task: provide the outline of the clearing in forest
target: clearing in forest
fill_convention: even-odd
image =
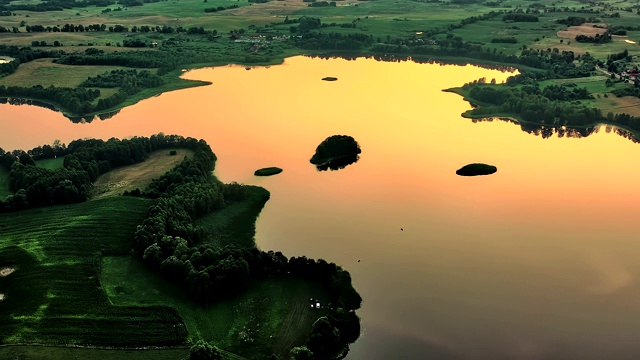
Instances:
[[[148,159],[140,163],[119,168],[110,171],[98,177],[94,185],[94,192],[93,199],[99,199],[109,196],[120,195],[125,191],[131,191],[137,189],[144,190],[151,183],[152,179],[157,178],[173,168],[184,159],[185,156],[191,156],[193,151],[185,149],[176,149],[174,150],[162,150],[151,153]],[[170,155],[170,151],[175,151],[176,155]]]
[[[597,34],[600,35],[604,34],[607,30],[605,24],[583,23],[585,24],[578,26],[570,26],[567,30],[557,31],[557,37],[574,40],[577,35],[583,35],[593,37]],[[600,27],[593,27],[597,25]]]

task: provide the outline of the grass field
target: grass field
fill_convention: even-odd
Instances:
[[[586,78],[568,79],[556,79],[539,82],[541,89],[552,84],[575,84],[580,88],[585,87],[594,96],[594,100],[582,100],[581,102],[602,110],[605,115],[609,112],[616,114],[620,113],[624,113],[636,116],[640,116],[640,98],[628,96],[619,98],[612,94],[611,91],[628,85],[618,82],[609,88],[605,84],[608,77],[604,75],[599,75]]]
[[[115,307],[110,304],[100,284],[100,259],[103,254],[126,254],[130,251],[135,226],[141,222],[150,204],[150,200],[124,197],[113,198],[73,205],[50,207],[6,214],[0,217],[0,267],[11,267],[16,271],[0,280],[0,292],[5,295],[0,308],[0,342],[7,344],[32,343],[65,345],[124,346],[163,345],[177,345],[185,343],[187,334],[181,319],[174,309],[160,306],[150,307]]]
[[[131,191],[137,188],[143,190],[150,184],[152,179],[157,178],[174,167],[183,160],[185,156],[191,156],[193,152],[186,149],[175,149],[177,155],[169,155],[170,149],[152,152],[148,159],[140,163],[119,168],[110,171],[98,177],[94,184],[93,199],[98,199],[115,195],[120,195],[125,191]]]
[[[247,186],[248,193],[248,197],[245,201],[230,203],[223,209],[207,215],[196,220],[196,225],[202,226],[208,234],[211,234],[208,240],[210,245],[217,247],[232,244],[239,247],[250,248],[255,247],[254,237],[255,235],[255,222],[260,212],[270,195],[264,188],[253,186]]]
[[[308,302],[310,297],[323,299],[325,293],[322,288],[297,279],[270,279],[259,282],[237,298],[228,300],[206,307],[196,305],[179,289],[145,267],[142,263],[128,256],[103,257],[102,268],[102,283],[112,304],[120,306],[161,305],[175,307],[183,318],[189,332],[190,340],[204,339],[222,348],[249,358],[255,356],[274,353],[283,357],[291,347],[302,344],[310,332],[311,326],[317,318],[324,315],[324,311],[311,309]]]
[[[48,169],[53,170],[60,168],[62,168],[64,163],[64,157],[58,157],[60,158],[55,158],[36,160],[36,166]]]

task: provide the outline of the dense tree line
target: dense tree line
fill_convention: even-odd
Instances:
[[[83,87],[115,88],[132,89],[126,91],[133,93],[145,88],[150,88],[160,86],[164,84],[164,80],[160,76],[153,74],[147,70],[140,71],[136,70],[122,70],[113,70],[104,74],[98,75],[94,77],[90,77],[78,86]]]
[[[579,42],[601,44],[609,42],[612,40],[612,36],[610,32],[608,31],[600,35],[601,34],[596,34],[593,36],[591,36],[580,34],[575,37],[575,40]]]
[[[546,94],[530,86],[524,86],[520,89],[513,87],[502,88],[477,84],[468,85],[470,98],[483,104],[471,110],[470,114],[474,117],[491,116],[497,114],[514,115],[528,123],[558,127],[564,126],[583,127],[600,123],[605,123],[623,126],[635,131],[640,131],[640,117],[636,117],[626,114],[617,114],[609,113],[604,117],[600,109],[590,107],[573,101],[551,100],[546,96],[555,97],[562,93],[566,96],[584,96],[587,90],[578,89],[576,94],[566,90],[558,91],[557,87],[550,89]]]
[[[28,152],[16,151],[9,153],[0,150],[0,165],[10,170],[9,175],[9,185],[14,194],[9,196],[4,202],[0,203],[0,211],[10,211],[55,204],[80,202],[86,200],[92,188],[91,183],[95,181],[98,176],[114,168],[144,161],[150,152],[171,147],[194,148],[198,146],[198,141],[194,139],[175,136],[165,136],[160,134],[147,138],[135,138],[123,140],[111,139],[107,141],[91,139],[73,141],[66,147],[60,144],[56,144],[52,147],[47,145],[33,149]],[[42,158],[46,155],[65,156],[63,168],[53,170],[37,167],[30,154],[37,158]]]
[[[471,98],[489,105],[476,108],[471,111],[474,116],[493,113],[515,114],[528,122],[565,126],[582,126],[598,122],[603,118],[600,110],[577,104],[573,102],[551,100],[537,91],[533,91],[529,88],[499,88],[491,86],[472,85],[470,89]]]
[[[528,14],[518,13],[508,13],[510,14],[505,14],[502,19],[503,21],[508,22],[538,22],[539,20],[538,16]]]
[[[34,49],[26,47],[19,47],[0,44],[0,55],[7,55],[15,59],[11,61],[0,65],[0,76],[7,75],[15,72],[20,64],[32,61],[33,60],[43,58],[56,58],[62,56],[66,52],[59,50],[52,50]]]
[[[507,37],[505,38],[493,38],[491,41],[491,43],[510,43],[514,44],[518,42],[516,38],[514,37]]]
[[[587,88],[579,88],[575,86],[563,85],[549,85],[544,88],[540,94],[550,100],[569,101],[580,100],[593,99],[593,96],[588,92]]]
[[[545,77],[554,78],[568,78],[588,76],[594,70],[597,61],[587,53],[578,59],[572,51],[568,51],[524,49],[520,56],[503,54],[489,48],[484,48],[480,45],[464,41],[458,37],[451,36],[434,45],[422,44],[403,45],[377,44],[370,49],[376,53],[387,54],[430,55],[460,56],[475,59],[486,60],[509,64],[523,65],[548,71]],[[580,59],[578,63],[573,62]]]
[[[565,19],[559,19],[555,21],[555,22],[559,24],[563,24],[569,26],[579,26],[587,22],[588,22],[586,18],[582,17],[574,16],[570,16]],[[589,18],[593,21],[589,21],[592,22],[599,22],[599,19]]]
[[[91,103],[100,96],[100,91],[96,89],[77,88],[55,87],[51,86],[46,88],[40,85],[36,85],[31,87],[24,87],[12,86],[6,87],[0,84],[0,97],[14,97],[33,98],[48,101],[72,112],[77,113],[91,113],[96,107]]]
[[[332,2],[326,1],[315,1],[308,5],[310,7],[336,7],[337,5],[335,1],[330,1]]]
[[[177,52],[162,48],[156,51],[149,50],[145,51],[134,51],[93,54],[81,54],[77,53],[73,54],[65,54],[54,61],[57,63],[71,65],[107,65],[137,68],[159,68],[158,76],[174,69],[181,64],[200,63],[210,61],[211,55],[202,52],[186,51]]]
[[[236,4],[226,7],[222,6],[207,8],[204,9],[205,14],[206,13],[213,13],[226,10],[238,8],[240,7]]]
[[[13,4],[7,3],[0,6],[0,11],[8,11],[10,12],[19,10],[36,12],[57,11],[61,11],[65,9],[82,8],[92,6],[98,6],[102,7],[115,4],[115,0],[45,0],[36,4]]]

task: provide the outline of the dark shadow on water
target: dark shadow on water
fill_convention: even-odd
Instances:
[[[59,108],[55,105],[40,101],[36,100],[20,98],[0,98],[0,104],[6,104],[18,106],[26,105],[31,106],[36,106],[48,109],[57,112],[61,112]],[[90,123],[97,118],[101,120],[105,120],[110,118],[114,116],[120,112],[120,110],[114,110],[114,111],[102,113],[94,115],[80,116],[68,116],[64,114],[63,115],[74,123]]]
[[[343,169],[348,166],[355,163],[359,160],[359,155],[351,155],[344,157],[338,158],[323,164],[316,165],[316,169],[319,171],[325,171],[330,170],[334,171],[338,170]]]
[[[470,119],[475,123],[483,122],[502,121],[511,123],[520,126],[521,130],[526,133],[541,137],[544,139],[556,136],[560,138],[584,138],[599,132],[604,129],[606,133],[614,133],[635,143],[640,143],[639,139],[636,139],[631,131],[611,125],[605,124],[594,126],[581,127],[555,126],[527,123],[521,123],[512,119],[502,118],[482,118],[478,119]]]

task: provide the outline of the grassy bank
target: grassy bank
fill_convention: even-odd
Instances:
[[[243,201],[231,202],[224,208],[218,211],[213,212],[196,220],[196,225],[201,226],[209,236],[207,240],[208,244],[214,247],[220,247],[228,245],[232,245],[237,247],[250,249],[256,246],[254,241],[255,231],[255,223],[263,207],[269,198],[269,192],[263,188],[255,186],[246,186],[247,192],[247,199]]]
[[[310,332],[312,323],[320,316],[324,315],[323,310],[310,309],[308,301],[310,297],[323,298],[324,290],[318,286],[298,279],[267,279],[253,285],[240,296],[205,307],[196,304],[174,285],[167,282],[157,274],[150,271],[140,262],[128,256],[103,257],[102,266],[102,283],[111,303],[118,306],[142,306],[159,305],[175,307],[184,320],[189,333],[189,339],[194,342],[201,339],[211,342],[221,348],[248,358],[274,353],[283,357],[291,347],[302,344]]]

